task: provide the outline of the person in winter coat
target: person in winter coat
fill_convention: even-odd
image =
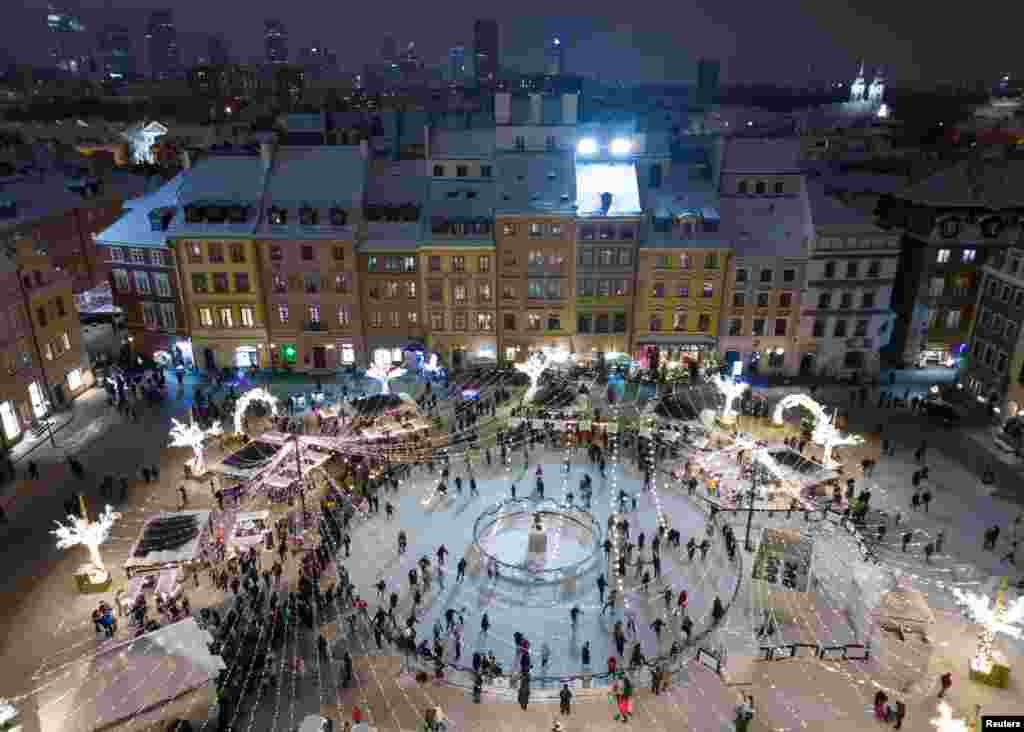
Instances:
[[[560,704],[560,711],[562,715],[570,715],[571,711],[571,700],[573,695],[569,688],[567,683],[563,683],[563,686],[559,694]]]
[[[952,675],[949,671],[940,676],[940,691],[938,694],[938,698],[944,698],[945,693],[952,687]]]

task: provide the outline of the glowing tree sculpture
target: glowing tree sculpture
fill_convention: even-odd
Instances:
[[[830,419],[818,419],[811,437],[816,444],[823,446],[822,464],[829,469],[837,468],[838,464],[833,457],[833,448],[844,445],[856,445],[863,444],[863,438],[857,435],[849,434],[843,435],[835,426],[836,411]]]
[[[194,457],[189,463],[193,475],[200,476],[206,473],[205,452],[204,442],[207,438],[222,435],[223,430],[220,424],[216,423],[210,428],[205,430],[193,421],[187,424],[172,418],[172,428],[170,434],[171,440],[170,447],[190,447],[194,453]]]
[[[269,408],[271,414],[275,417],[278,415],[278,399],[267,391],[261,388],[254,388],[244,393],[237,401],[234,416],[235,432],[240,435],[243,431],[243,424],[245,415],[249,405],[255,402],[266,404]]]
[[[406,373],[405,368],[382,365],[375,365],[366,371],[366,377],[379,381],[381,384],[381,394],[389,394],[389,382],[393,379],[398,378]]]
[[[737,413],[734,407],[735,400],[750,388],[749,385],[735,380],[731,377],[724,377],[717,373],[711,380],[716,389],[723,394],[725,401],[720,418],[723,424],[734,424],[736,421]]]
[[[121,514],[114,511],[112,506],[106,505],[104,512],[98,516],[96,521],[69,515],[66,523],[56,522],[58,528],[50,532],[58,537],[57,548],[64,549],[79,545],[85,545],[89,551],[92,567],[106,575],[107,573],[99,551],[99,546],[109,538],[111,528],[114,522],[121,518]]]
[[[526,362],[513,364],[516,369],[526,374],[530,381],[529,387],[522,399],[524,403],[530,401],[536,393],[538,388],[538,382],[541,375],[547,368],[549,364],[547,358],[541,353],[535,352],[530,355]]]
[[[1003,633],[1017,639],[1021,638],[1024,628],[1018,627],[1024,624],[1024,598],[1018,597],[1008,605],[1004,598],[1007,588],[1007,580],[1003,579],[993,604],[987,596],[960,589],[956,587],[952,588],[956,601],[963,606],[966,614],[982,627],[975,656],[971,661],[971,670],[986,675],[991,672],[994,662],[992,654],[992,645],[996,633]]]

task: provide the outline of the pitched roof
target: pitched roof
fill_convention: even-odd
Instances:
[[[772,255],[780,257],[799,258],[807,255],[807,242],[813,235],[810,208],[805,191],[798,195],[764,198],[741,196],[722,196],[720,205],[722,231],[732,242],[738,256]]]
[[[634,216],[642,213],[636,166],[634,162],[577,162],[576,167],[576,198],[579,215],[618,216]],[[602,205],[602,197],[606,192],[611,194],[611,206],[606,212]]]
[[[494,127],[487,128],[457,129],[432,128],[430,132],[430,158],[463,158],[467,159],[488,158],[494,154],[496,146],[496,136]]]
[[[83,175],[72,169],[66,171],[55,167],[38,173],[26,173],[0,179],[0,202],[14,204],[7,211],[13,211],[13,215],[0,216],[0,230],[11,229],[41,218],[62,214],[78,208],[88,208],[98,201],[108,201],[113,194],[124,199],[143,194],[145,189],[145,178],[128,172],[114,171],[104,178],[95,178],[87,174]],[[99,184],[99,189],[91,193],[87,187],[91,183]]]
[[[401,206],[412,204],[420,208],[420,214],[416,221],[396,221],[366,220],[367,246],[362,247],[376,250],[385,247],[407,250],[418,242],[422,230],[423,208],[427,194],[428,179],[424,172],[425,160],[402,160],[375,167],[368,180],[366,197],[367,207],[382,206]]]
[[[847,205],[834,196],[829,194],[821,184],[815,181],[808,181],[807,186],[808,198],[810,203],[812,222],[815,227],[829,226],[858,227],[864,230],[879,232],[882,230],[875,224],[874,216]]]
[[[245,236],[254,234],[258,223],[266,176],[262,159],[257,156],[210,156],[199,160],[193,165],[179,190],[179,207],[167,233],[172,236]],[[194,223],[186,220],[184,207],[190,204],[238,204],[250,207],[245,223]]]
[[[761,174],[795,172],[799,171],[800,143],[797,138],[730,138],[726,141],[722,170],[727,172]]]
[[[189,172],[187,169],[152,193],[133,199],[126,203],[124,213],[112,224],[96,236],[97,243],[108,245],[128,245],[141,248],[157,248],[166,246],[167,231],[162,229],[154,230],[149,214],[154,210],[177,207],[178,201],[178,192]]]
[[[570,213],[574,211],[578,193],[574,157],[571,152],[507,152],[497,158],[498,174],[495,206],[498,212],[510,214],[532,212],[559,213]]]
[[[1024,205],[1024,160],[1011,160],[1002,159],[982,162],[965,161],[930,176],[922,181],[895,194],[899,197],[918,203],[937,206],[982,206],[992,208],[1014,207]]]

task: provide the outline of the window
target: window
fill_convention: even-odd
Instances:
[[[484,255],[478,257],[478,271],[482,273],[490,273],[490,264],[491,260],[490,256]]]
[[[245,248],[243,244],[238,242],[234,242],[230,244],[230,254],[232,263],[243,263],[246,261],[245,252]]]
[[[164,266],[164,253],[158,250],[150,250],[150,264],[154,266]]]
[[[436,164],[433,167],[433,176],[438,177],[445,177],[445,169],[444,165]]]
[[[110,260],[114,262],[124,262],[124,253],[123,249],[116,247],[111,247],[109,251],[110,251]]]
[[[466,330],[467,324],[467,314],[464,312],[456,312],[453,316],[453,330]]]
[[[766,185],[764,181],[758,181],[755,185],[755,193],[758,195],[764,195],[766,189]]]
[[[784,184],[781,182],[776,182],[774,185],[774,192],[777,196],[783,194],[784,190]]]
[[[201,326],[206,327],[213,327],[213,322],[212,309],[208,307],[199,308],[199,317]]]
[[[825,278],[830,279],[835,277],[836,267],[835,261],[829,261],[825,263],[824,274]]]
[[[207,246],[209,259],[210,263],[224,263],[224,255],[223,244],[220,242],[208,242]],[[138,250],[132,250],[133,252]]]
[[[169,279],[169,275],[166,273],[160,272],[152,274],[155,286],[155,291],[158,296],[163,297],[172,297]]]
[[[375,328],[379,328],[383,327],[383,313],[374,311],[370,313],[370,323],[371,327]]]
[[[540,238],[543,234],[543,225],[539,223],[529,223],[529,237]]]
[[[771,283],[773,280],[773,269],[762,269],[760,272],[760,283]]]
[[[345,257],[345,250],[343,246],[337,245],[332,247],[332,256],[335,261],[344,261]]]
[[[733,307],[740,308],[745,307],[745,293],[741,292],[737,292],[733,294]]]
[[[821,319],[816,319],[813,324],[812,332],[812,336],[818,338],[825,337],[826,321]]]
[[[755,318],[752,323],[752,335],[759,337],[765,335],[765,319],[761,318]]]
[[[738,283],[746,283],[748,280],[748,269],[737,269],[736,274],[735,281]]]
[[[442,313],[433,312],[429,314],[430,320],[430,326],[433,331],[439,331],[444,330],[444,314]]]
[[[689,288],[688,283],[680,283],[678,286],[678,297],[683,298],[689,298]]]
[[[477,313],[477,329],[481,331],[492,331],[494,325],[493,321],[494,317],[492,313]]]
[[[53,349],[51,344],[47,342],[44,348],[44,356],[46,360],[53,360],[54,356]]]
[[[242,306],[240,309],[240,323],[242,327],[254,327],[254,312],[252,307],[246,306]]]
[[[684,270],[689,270],[692,265],[691,255],[684,253],[680,255],[680,268]]]
[[[607,297],[610,295],[611,287],[611,280],[605,279],[601,279],[597,281],[596,294],[600,297]]]
[[[418,324],[418,313],[415,311],[407,311],[407,321],[410,326],[414,326]]]
[[[452,260],[452,271],[461,273],[465,271],[465,256],[453,256],[451,262]]]
[[[409,299],[415,299],[417,296],[417,283],[414,281],[407,281],[405,284],[406,297]]]
[[[428,284],[428,298],[430,302],[439,303],[443,302],[443,287],[441,283],[437,282],[432,282]]]
[[[728,334],[731,336],[737,336],[741,335],[742,327],[742,319],[734,318],[729,321],[729,325]]]
[[[301,259],[304,261],[312,261],[314,258],[313,246],[309,245],[302,245],[301,248]]]
[[[853,332],[854,337],[865,337],[867,334],[868,324],[868,320],[864,319],[858,319],[855,324],[854,333]]]
[[[848,261],[846,264],[846,278],[854,278],[858,277],[859,273],[859,261]]]
[[[652,288],[651,295],[655,298],[661,298],[665,296],[665,284],[662,282],[653,283]]]
[[[399,295],[399,282],[393,280],[385,283],[385,296],[389,298],[397,298]]]
[[[770,368],[782,368],[784,365],[784,359],[785,351],[779,347],[773,350],[770,350],[768,354],[768,364]]]
[[[616,253],[614,249],[600,249],[598,252],[598,261],[601,266],[609,266],[614,264],[616,259]],[[660,268],[670,268],[669,257],[658,257],[658,262],[657,266]],[[665,264],[661,264],[663,260]]]
[[[467,297],[467,287],[461,284],[453,285],[453,302],[460,305],[465,304]]]
[[[560,280],[548,280],[546,284],[546,295],[547,299],[560,299],[561,295]]]
[[[220,320],[222,327],[229,328],[233,327],[233,315],[231,307],[223,307],[219,309]]]
[[[306,294],[316,294],[319,290],[320,281],[319,277],[316,273],[305,273],[303,276],[303,287]]]
[[[468,170],[469,170],[467,165],[456,165],[456,177],[468,177]]]
[[[547,330],[558,331],[556,330],[561,330],[560,315],[557,313],[553,313],[548,315],[547,326]]]
[[[594,250],[589,247],[579,248],[578,263],[585,266],[593,266],[594,262]]]
[[[616,313],[613,317],[613,333],[619,334],[626,332],[626,313]],[[599,325],[600,323],[600,316],[599,318]]]
[[[553,238],[557,238],[561,237],[562,231],[562,227],[560,223],[552,223],[550,227],[549,235]]]
[[[705,269],[717,269],[718,263],[717,253],[707,253],[705,256],[705,260],[704,265]]]
[[[349,279],[348,274],[343,272],[335,274],[335,292],[342,294],[347,294],[349,290]]]
[[[151,293],[149,278],[147,272],[137,270],[133,272],[133,276],[136,292],[140,294],[147,295]]]
[[[61,342],[64,353],[71,349],[71,344],[69,334],[66,330],[61,336]]]
[[[780,294],[779,299],[779,307],[785,309],[792,307],[792,299],[793,297],[792,293],[785,292]]]
[[[757,308],[766,308],[769,304],[769,300],[770,296],[768,292],[758,292],[756,298],[757,296]]]
[[[941,264],[948,262],[950,258],[951,250],[947,249],[938,249],[936,261]]]
[[[429,257],[428,263],[429,271],[434,272],[441,272],[441,257],[439,256],[433,255]]]
[[[480,178],[491,178],[493,169],[491,165],[480,165]]]
[[[957,329],[960,327],[961,317],[961,311],[958,309],[953,309],[948,312],[946,316],[945,325],[946,329]]]
[[[661,331],[662,325],[661,315],[655,314],[650,317],[649,322],[649,330],[653,332]]]
[[[592,297],[594,294],[594,280],[586,279],[578,280],[577,293],[577,297]]]
[[[847,331],[847,321],[843,319],[837,319],[834,324],[833,336],[839,338],[846,337]]]
[[[775,320],[775,327],[774,336],[785,336],[787,329],[787,319],[780,318]]]
[[[619,249],[618,258],[618,262],[620,266],[626,266],[631,265],[632,261],[632,253],[630,249],[626,248],[621,248],[623,249]]]
[[[967,263],[974,262],[976,258],[976,249],[963,249],[962,252],[962,262]]]
[[[239,293],[245,293],[249,292],[250,288],[249,276],[248,273],[234,273],[234,283],[235,291]]]
[[[675,331],[685,331],[687,327],[688,314],[683,311],[673,313],[672,329]]]
[[[278,319],[281,324],[287,324],[289,321],[289,306],[286,304],[278,304]]]
[[[589,314],[579,314],[577,322],[577,332],[589,334],[592,330],[592,316]]]
[[[480,301],[486,303],[492,301],[492,289],[490,283],[482,283],[478,285],[478,296]]]
[[[509,313],[503,314],[503,326],[504,330],[514,331],[516,328],[516,318],[515,314]]]
[[[228,276],[226,272],[213,273],[213,290],[217,293],[226,293],[229,291],[228,280]]]
[[[165,330],[174,331],[177,329],[175,304],[171,303],[159,303],[159,307]]]
[[[339,325],[343,327],[349,326],[351,323],[351,306],[347,305],[339,305],[337,313],[338,321]]]
[[[507,283],[502,285],[502,293],[503,299],[517,299],[517,290],[515,286]]]
[[[624,241],[631,241],[635,239],[635,231],[633,226],[624,226],[619,228],[619,238]]]
[[[748,194],[748,183],[744,180],[739,181],[737,186],[737,190],[739,194]]]
[[[667,269],[671,268],[671,258],[667,255],[658,255],[656,258],[655,267],[659,269]],[[604,263],[603,259],[602,255],[602,263]]]
[[[308,322],[311,324],[320,324],[320,309],[319,305],[310,305],[308,308]]]
[[[704,333],[709,332],[711,327],[711,315],[703,313],[698,316],[698,331]]]
[[[283,248],[279,245],[270,245],[270,257],[272,261],[279,261],[283,260]]]
[[[842,292],[840,298],[840,309],[850,309],[853,304],[853,293],[849,292]]]
[[[872,260],[869,264],[867,272],[867,276],[870,278],[876,278],[880,276],[881,270],[881,262],[877,260]]]
[[[931,277],[929,283],[929,295],[935,297],[943,295],[945,281],[943,277]]]
[[[818,309],[829,309],[831,306],[831,293],[825,293],[819,294],[818,303]]]
[[[502,232],[504,236],[514,236],[517,231],[517,226],[513,223],[504,223],[502,227]]]
[[[541,330],[541,316],[538,314],[530,313],[528,316],[528,326],[529,330]]]
[[[400,313],[396,311],[392,311],[388,313],[389,317],[389,323],[390,327],[395,328],[400,327]]]
[[[146,259],[144,250],[139,248],[131,248],[129,254],[129,262],[137,264],[144,264]]]
[[[192,283],[192,288],[194,293],[204,293],[208,292],[208,283],[207,274],[203,273],[193,273],[191,277]],[[125,291],[127,291],[127,287],[126,285]],[[127,274],[125,278],[127,281]]]
[[[407,273],[415,273],[417,270],[417,261],[415,256],[404,256],[402,260],[403,271]]]
[[[875,305],[875,292],[863,292],[861,300],[862,300],[861,304],[862,308],[867,309],[873,308]]]
[[[713,295],[713,284],[710,282],[704,282],[702,288],[702,298],[711,298]]]
[[[369,256],[367,263],[367,270],[371,272],[377,271],[378,267],[378,257],[374,256]]]

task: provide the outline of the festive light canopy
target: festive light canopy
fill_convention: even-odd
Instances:
[[[56,520],[57,528],[50,533],[58,537],[57,548],[64,549],[83,544],[89,551],[91,564],[101,570],[106,570],[99,551],[99,546],[109,538],[111,528],[114,522],[121,518],[121,514],[114,511],[112,506],[108,504],[102,514],[94,521],[69,515],[66,524]]]
[[[252,403],[262,403],[267,405],[271,413],[275,418],[278,414],[278,399],[267,391],[261,388],[254,388],[244,393],[237,401],[234,416],[235,432],[239,434],[243,433],[243,424],[245,415],[248,408]]]
[[[190,464],[193,474],[202,475],[206,472],[205,453],[204,443],[207,438],[224,434],[220,423],[216,423],[211,427],[205,430],[198,425],[194,421],[186,424],[172,418],[172,428],[170,432],[171,441],[169,447],[190,447],[194,453],[194,457]]]

